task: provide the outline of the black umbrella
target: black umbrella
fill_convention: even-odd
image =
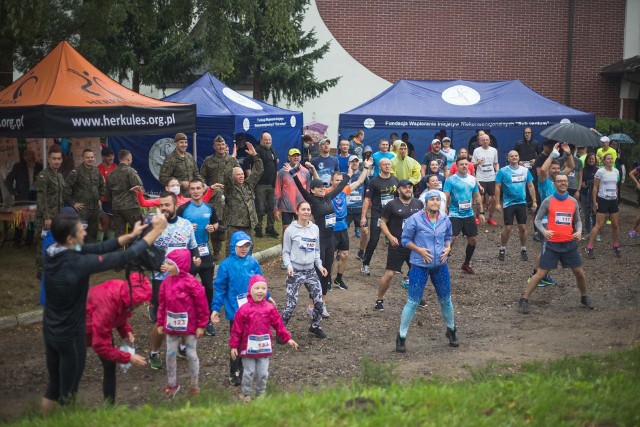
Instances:
[[[562,142],[566,142],[577,146],[586,147],[597,147],[601,146],[599,136],[588,128],[576,123],[559,123],[549,127],[540,132],[540,135],[546,138]]]

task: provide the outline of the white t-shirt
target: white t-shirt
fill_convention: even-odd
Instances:
[[[498,151],[493,147],[489,147],[486,149],[479,147],[474,150],[472,158],[472,162],[476,163],[481,160],[485,162],[476,166],[476,179],[481,182],[488,182],[495,181],[496,173],[493,165],[498,162]]]
[[[596,173],[594,177],[600,180],[597,196],[598,197],[608,200],[613,200],[617,199],[617,186],[619,175],[619,171],[614,168],[610,171],[608,171],[604,168],[599,168]]]

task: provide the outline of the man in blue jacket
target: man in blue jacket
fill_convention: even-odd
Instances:
[[[414,214],[405,221],[401,240],[402,246],[411,250],[410,263],[408,299],[402,313],[400,327],[396,340],[396,351],[402,353],[406,352],[405,339],[411,322],[422,297],[427,282],[430,276],[435,289],[441,308],[441,313],[447,327],[446,336],[449,340],[450,346],[455,347],[459,345],[456,335],[453,306],[450,293],[450,277],[447,262],[448,256],[451,250],[452,232],[451,222],[447,216],[439,213],[441,200],[439,192],[431,189],[425,196],[425,209]]]

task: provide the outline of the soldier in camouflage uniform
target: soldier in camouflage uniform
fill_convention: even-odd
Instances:
[[[191,154],[187,152],[188,144],[187,136],[183,133],[177,133],[174,138],[174,142],[176,146],[175,150],[165,158],[159,174],[159,180],[164,186],[169,177],[175,177],[180,181],[181,191],[181,195],[188,197],[189,182],[194,179],[202,179],[195,160]]]
[[[239,167],[234,167],[231,175],[226,175],[224,186],[225,199],[224,212],[223,216],[227,230],[228,239],[227,244],[227,252],[229,252],[231,237],[236,231],[243,231],[252,237],[253,232],[258,222],[255,206],[255,188],[263,173],[264,169],[262,160],[257,154],[252,144],[247,143],[247,154],[252,157],[254,165],[248,178],[245,179],[243,170]]]
[[[222,184],[225,182],[225,176],[231,176],[232,168],[240,166],[236,159],[228,154],[229,149],[224,139],[219,134],[214,140],[214,150],[215,154],[206,158],[202,165],[201,174],[207,185]],[[226,236],[225,227],[219,227],[218,231],[211,233],[211,237],[214,255],[213,256],[215,261],[220,260],[220,253],[222,249],[222,242],[226,240]],[[223,204],[223,192],[216,191],[211,201],[216,213],[222,214],[221,224],[226,224],[224,216]]]
[[[38,279],[42,273],[42,231],[50,229],[52,220],[60,211],[64,207],[65,191],[65,182],[63,177],[59,172],[62,162],[62,153],[59,146],[55,145],[49,149],[47,160],[47,168],[41,171],[37,176],[35,185],[37,193],[37,201],[35,231],[35,236],[38,240],[36,262]]]
[[[81,220],[87,222],[87,234],[84,241],[88,243],[93,243],[97,241],[98,226],[100,215],[100,200],[105,192],[105,183],[97,167],[93,166],[95,161],[94,152],[90,149],[83,150],[83,163],[70,172],[66,179],[67,189],[67,196],[72,206],[78,213]]]
[[[127,223],[132,230],[135,222],[140,220],[140,210],[137,198],[135,192],[130,190],[133,187],[143,185],[136,171],[130,165],[132,161],[132,154],[127,150],[120,150],[118,154],[119,164],[117,168],[107,176],[106,187],[107,200],[111,203],[113,211],[113,226],[116,238],[125,234],[125,230]]]

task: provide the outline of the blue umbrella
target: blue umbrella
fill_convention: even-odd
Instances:
[[[622,144],[632,144],[636,142],[631,138],[631,137],[626,134],[622,133],[616,133],[608,136],[611,141],[617,141]]]

